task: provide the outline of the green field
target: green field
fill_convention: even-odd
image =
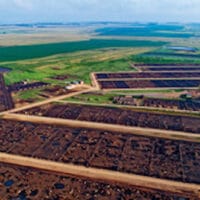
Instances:
[[[107,70],[116,71],[125,71],[136,70],[131,67],[131,61],[130,56],[135,55],[146,52],[152,50],[152,48],[121,48],[117,49],[105,49],[90,51],[83,51],[74,53],[64,54],[57,55],[38,59],[25,60],[21,61],[11,62],[5,62],[1,65],[12,69],[10,73],[5,74],[6,83],[10,84],[27,79],[31,80],[44,81],[51,83],[59,84],[63,84],[64,81],[58,81],[51,78],[57,75],[68,75],[70,80],[78,79],[83,80],[87,83],[90,83],[90,73],[97,71],[109,71]]]
[[[37,101],[45,99],[41,97],[40,96],[41,89],[35,89],[31,90],[23,91],[17,93],[17,99],[28,100],[30,100]]]
[[[89,76],[91,72],[111,71],[115,72],[122,71],[136,71],[131,65],[132,63],[165,64],[178,63],[176,64],[184,63],[191,64],[196,63],[200,63],[200,59],[180,58],[172,57],[164,57],[144,56],[144,53],[150,52],[158,47],[147,47],[145,48],[139,47],[135,48],[111,48],[77,52],[64,54],[60,54],[43,58],[32,59],[12,62],[4,62],[0,63],[0,64],[13,70],[5,75],[6,83],[10,84],[27,79],[31,81],[43,81],[55,84],[62,84],[66,81],[60,81],[51,79],[57,75],[69,75],[68,81],[75,80],[82,80],[89,84],[91,83],[90,76]]]
[[[112,104],[112,99],[117,95],[115,94],[109,93],[105,94],[91,93],[86,93],[88,94],[83,94],[73,97],[66,99],[66,101],[77,102],[89,103],[100,104]]]
[[[46,44],[30,45],[18,46],[4,47],[0,47],[0,62],[13,61],[28,59],[39,58],[45,57],[57,54],[68,53],[79,52],[77,51],[92,50],[106,48],[132,47],[158,47],[166,44],[166,42],[157,41],[129,40],[109,40],[94,39],[86,41],[70,42],[54,43]]]

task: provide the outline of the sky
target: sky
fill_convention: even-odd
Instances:
[[[46,22],[74,22],[97,21],[103,21],[146,22],[200,22],[200,0],[0,0],[0,24],[13,23],[23,23]]]

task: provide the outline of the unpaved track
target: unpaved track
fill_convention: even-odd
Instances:
[[[179,140],[187,141],[196,142],[200,141],[200,134],[196,134],[183,132],[171,131],[156,129],[144,128],[136,127],[132,127],[120,125],[112,124],[101,123],[85,121],[73,120],[56,118],[44,117],[27,115],[19,114],[6,114],[1,117],[2,119],[15,120],[25,122],[30,122],[42,124],[58,125],[62,125],[74,128],[81,128],[92,129],[108,131],[119,133],[118,132],[125,134],[130,134],[154,137],[162,138],[166,139]]]
[[[164,191],[181,194],[186,194],[191,197],[200,198],[200,185],[194,184],[190,184],[162,179],[160,179],[124,173],[101,169],[91,168],[69,164],[65,164],[61,163],[38,159],[2,153],[0,153],[0,162],[11,164],[39,169],[44,170],[56,172],[83,177],[90,178],[97,180],[110,181],[115,182],[142,187]]]
[[[56,101],[61,100],[67,98],[74,97],[72,96],[81,95],[79,94],[90,92],[97,91],[97,88],[90,87],[89,89],[85,89],[77,92],[73,92],[68,94],[55,97],[39,102],[27,105],[27,106],[22,107],[14,109],[9,110],[1,113],[0,114],[1,115],[8,113],[17,112],[24,110],[29,109],[40,106]]]
[[[93,86],[99,90],[100,90],[100,86],[96,78],[95,73],[91,73],[90,76],[92,83]]]

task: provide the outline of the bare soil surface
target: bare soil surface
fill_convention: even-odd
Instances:
[[[65,126],[37,124],[33,123],[2,120],[0,124],[0,130],[2,133],[0,136],[0,152],[3,152],[11,154],[43,159],[65,163],[69,163],[89,167],[102,168],[114,171],[152,177],[184,182],[200,184],[200,178],[199,174],[200,166],[200,161],[198,152],[200,151],[200,144],[197,142],[190,142],[158,138],[128,134],[123,134],[119,132],[99,131],[92,129],[70,128]]]
[[[93,179],[80,178],[59,173],[54,173],[32,168],[23,167],[19,167],[15,165],[11,165],[0,163],[0,183],[1,187],[0,194],[2,200],[15,199],[30,199],[35,200],[42,199],[46,200],[65,199],[71,200],[75,199],[86,200],[96,199],[101,200],[110,200],[123,199],[127,200],[130,199],[139,200],[143,199],[148,200],[156,199],[169,200],[175,200],[179,199],[190,200],[194,200],[197,198],[191,194],[180,194],[167,192],[146,188],[145,187],[141,188],[136,186],[131,186],[127,184],[122,184],[114,182],[96,181]],[[23,184],[25,187],[21,187]]]
[[[29,115],[43,116],[56,118],[71,119],[75,120],[96,122],[112,124],[116,124],[130,126],[150,128],[167,130],[187,132],[196,133],[196,134],[200,133],[200,118],[198,117],[164,114],[160,114],[152,112],[140,112],[132,110],[126,109],[116,108],[112,108],[96,106],[92,106],[73,104],[49,104],[42,107],[36,107],[32,109],[28,109],[21,112],[21,113]]]

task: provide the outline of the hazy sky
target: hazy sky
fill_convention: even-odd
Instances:
[[[200,0],[0,0],[0,23],[15,23],[38,22],[62,22],[85,21],[139,21],[143,22],[146,21],[155,21],[164,22],[169,21],[192,22],[200,22]]]

